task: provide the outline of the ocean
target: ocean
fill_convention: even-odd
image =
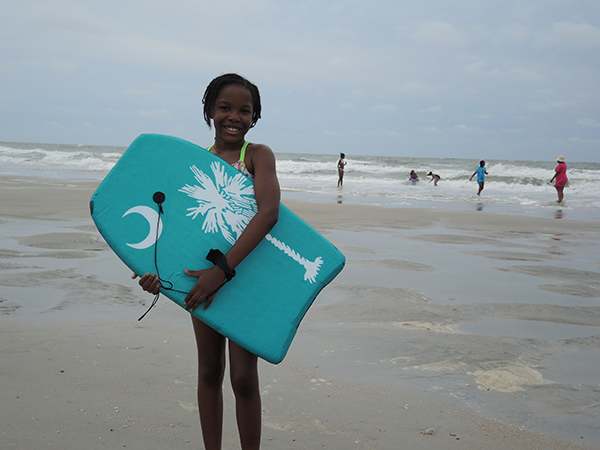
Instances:
[[[548,161],[506,160],[485,160],[488,174],[482,197],[476,197],[477,187],[476,179],[468,180],[480,163],[478,159],[371,156],[348,155],[343,189],[337,187],[337,155],[285,153],[277,153],[277,171],[284,196],[306,198],[316,201],[332,201],[386,206],[445,207],[472,209],[485,209],[489,211],[543,215],[554,214],[557,208],[570,212],[571,218],[600,218],[600,163],[569,162],[566,154],[569,182],[565,190],[565,202],[557,206],[555,189],[549,181],[554,173],[556,155],[549,155]],[[126,147],[0,142],[0,175],[52,178],[83,181],[100,181],[114,165],[125,150]],[[442,177],[436,187],[426,174],[431,171]],[[410,170],[415,170],[420,176],[420,182],[408,182]]]

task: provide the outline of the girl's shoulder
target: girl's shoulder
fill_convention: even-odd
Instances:
[[[267,166],[265,167],[274,166],[275,162],[275,158],[274,153],[270,147],[264,144],[254,143],[248,143],[245,156],[244,161],[251,173],[255,174],[255,168],[258,166]]]
[[[268,152],[273,153],[273,152],[269,146],[265,144],[248,142],[247,151],[252,152]]]
[[[248,143],[246,150],[246,160],[250,159],[261,158],[274,158],[274,153],[270,147],[264,144],[256,143]]]

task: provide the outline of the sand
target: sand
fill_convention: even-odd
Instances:
[[[553,211],[542,217],[434,208],[389,208],[283,199],[289,207],[327,236],[348,258],[347,266],[337,279],[324,290],[306,316],[286,359],[278,366],[260,362],[264,449],[563,449],[600,448],[600,292],[599,221],[570,219],[567,210],[558,221]],[[196,358],[190,320],[186,313],[164,297],[142,322],[136,321],[151,300],[137,286],[126,267],[108,249],[89,219],[88,202],[95,185],[88,183],[0,178],[0,399],[0,449],[57,448],[202,449],[195,394]],[[224,448],[239,448],[230,388],[226,385]]]

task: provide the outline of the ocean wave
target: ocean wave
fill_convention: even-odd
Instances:
[[[5,165],[15,165],[24,166],[62,168],[66,170],[70,169],[105,172],[110,170],[116,164],[122,153],[114,152],[103,152],[78,149],[77,151],[52,150],[41,148],[17,148],[4,146],[0,146],[0,164]]]
[[[342,192],[346,198],[352,197],[358,200],[366,198],[379,198],[387,202],[423,201],[446,202],[477,202],[484,198],[487,203],[514,205],[555,206],[556,191],[550,182],[557,164],[553,161],[529,161],[489,160],[486,166],[489,173],[481,199],[475,195],[477,191],[477,182],[469,180],[480,161],[471,159],[359,156],[348,155],[343,190],[337,190],[337,154],[294,154],[276,153],[278,175],[282,188],[287,191],[333,196]],[[112,168],[124,151],[122,147],[16,143],[0,143],[0,173],[30,173],[36,176],[68,177],[72,174],[97,179]],[[600,209],[600,163],[567,163],[569,182],[564,194],[568,207],[575,209]],[[431,170],[442,177],[436,187],[426,174]],[[410,170],[416,170],[421,177],[418,183],[408,182]]]

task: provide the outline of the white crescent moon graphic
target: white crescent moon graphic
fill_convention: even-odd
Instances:
[[[141,214],[148,222],[150,229],[146,238],[142,241],[136,244],[127,243],[127,245],[135,249],[145,249],[155,244],[162,232],[162,222],[159,217],[158,212],[151,208],[146,206],[141,205],[133,207],[124,213],[123,217],[133,213]]]

